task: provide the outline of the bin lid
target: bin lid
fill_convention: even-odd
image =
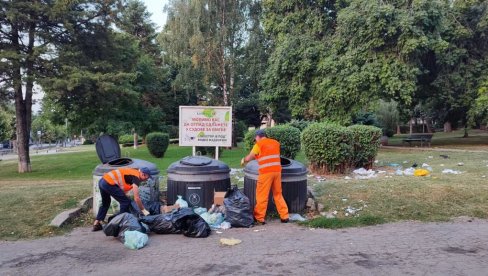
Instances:
[[[202,156],[187,156],[178,161],[173,163],[168,167],[167,172],[176,174],[197,175],[213,174],[222,173],[226,173],[230,172],[230,168],[224,163],[220,161],[206,157]]]
[[[288,158],[282,157],[281,156],[282,174],[283,175],[303,175],[307,173],[308,171],[307,167],[301,163],[297,161]],[[259,166],[257,160],[252,160],[254,161],[249,162],[244,169],[244,172],[250,174],[254,175],[258,175],[258,170]]]
[[[102,163],[104,164],[112,160],[120,158],[121,154],[121,150],[119,145],[116,139],[113,137],[109,135],[102,135],[97,139],[96,144],[96,148],[97,154]]]

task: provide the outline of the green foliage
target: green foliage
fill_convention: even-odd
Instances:
[[[243,138],[245,135],[248,129],[248,128],[245,122],[241,121],[237,121],[234,126],[234,131],[233,136],[234,134],[236,138]]]
[[[170,125],[164,125],[161,127],[161,131],[165,133],[168,133],[170,139],[173,139],[178,138],[179,134],[179,128],[178,126]]]
[[[388,102],[380,100],[379,105],[375,112],[376,116],[378,119],[379,126],[381,126],[384,135],[391,137],[394,135],[399,119],[399,115],[398,106],[397,102],[392,100]]]
[[[351,144],[352,138],[351,132],[348,129],[337,124],[329,123],[313,123],[302,132],[301,140],[303,145],[305,155],[309,161],[311,170],[320,173],[332,173],[336,172],[343,173],[348,168],[353,152],[353,148]]]
[[[11,139],[14,131],[13,127],[14,117],[11,113],[6,110],[4,110],[0,105],[0,141],[7,140]]]
[[[132,134],[125,134],[118,137],[118,143],[121,144],[133,145],[134,141],[134,135]],[[142,143],[142,138],[138,136],[138,143]]]
[[[243,141],[244,145],[244,149],[248,152],[251,150],[255,143],[255,134],[256,130],[249,130],[249,131],[245,133]]]
[[[380,128],[374,126],[360,125],[353,125],[346,128],[351,132],[353,152],[351,161],[351,165],[355,168],[363,167],[367,168],[371,168],[373,164],[375,158],[378,152],[380,144],[380,139],[382,132]]]
[[[151,155],[157,158],[162,158],[168,147],[169,143],[169,136],[167,133],[157,132],[151,132],[153,133],[149,133],[146,137],[146,141],[147,147]]]
[[[196,147],[196,150],[197,154],[209,156],[215,159],[216,147]],[[223,153],[225,149],[224,147],[219,147],[219,160],[223,155]]]
[[[294,159],[301,148],[300,137],[300,130],[294,127],[285,125],[279,125],[274,127],[265,129],[267,137],[277,140],[280,144],[280,152],[282,156],[289,158]]]
[[[310,121],[305,120],[301,119],[292,119],[289,123],[285,124],[296,128],[297,128],[301,131],[302,131],[309,126],[312,122]]]
[[[374,113],[370,112],[366,112],[362,110],[353,115],[352,122],[353,124],[364,125],[368,125],[379,126],[379,123],[377,117]]]

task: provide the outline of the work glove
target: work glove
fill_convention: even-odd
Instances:
[[[147,216],[151,213],[145,209],[143,209],[142,212],[144,216]]]
[[[241,167],[245,166],[246,163],[245,158],[242,158],[240,163]]]

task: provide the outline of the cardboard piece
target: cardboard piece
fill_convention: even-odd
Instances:
[[[220,192],[214,191],[214,199],[213,203],[217,206],[218,205],[224,205],[224,199],[226,192]]]
[[[180,207],[179,204],[173,204],[175,205],[170,205],[162,206],[161,208],[161,212],[164,213],[169,213],[176,209],[178,209]]]

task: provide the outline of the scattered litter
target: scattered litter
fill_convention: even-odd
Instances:
[[[349,199],[346,198],[342,198],[342,201],[345,202]]]
[[[417,176],[427,176],[429,175],[429,171],[425,169],[417,169],[414,171],[414,175]]]
[[[422,168],[424,168],[429,171],[432,172],[433,170],[431,166],[426,163],[423,163],[422,166]]]
[[[450,157],[447,155],[438,155],[441,157],[445,159],[448,159]]]
[[[231,246],[239,244],[242,242],[241,240],[233,238],[227,239],[229,238],[222,238],[221,237],[220,242],[223,245],[227,245]]]
[[[405,164],[409,162],[410,161],[405,160],[407,161],[403,161],[403,164]]]
[[[338,211],[333,211],[332,213],[334,216],[338,214]]]
[[[199,215],[208,223],[208,224],[212,229],[216,229],[220,228],[221,223],[224,221],[224,218],[222,213],[213,213],[205,212]]]
[[[196,214],[200,215],[207,212],[207,209],[202,207],[197,207],[199,208],[196,208],[193,210]]]
[[[257,229],[253,230],[253,232],[257,232],[266,231],[266,229],[264,228],[262,229]]]
[[[222,234],[224,232],[218,231],[215,232],[218,234]]]
[[[295,214],[289,214],[289,220],[292,221],[306,221],[306,219],[299,214],[293,213]]]
[[[225,230],[229,229],[231,228],[231,224],[229,222],[225,221],[220,224],[220,229]]]
[[[244,178],[243,177],[239,177],[241,178],[238,178],[238,182],[244,182]]]
[[[444,169],[442,172],[442,173],[447,174],[460,174],[463,172],[459,171],[450,169]]]
[[[314,177],[320,182],[327,180],[326,179],[326,178],[319,176]]]
[[[346,177],[343,179],[347,180],[351,180],[352,178],[348,176],[344,176]]]
[[[486,175],[483,175],[482,178],[486,178]]]
[[[345,215],[347,216],[348,214],[355,215],[357,212],[362,210],[362,208],[356,208],[349,206],[346,208],[345,209],[345,213],[346,211]]]
[[[231,171],[229,173],[230,175],[234,175],[238,173],[242,173],[243,169],[237,169],[231,168]]]
[[[387,172],[385,171],[380,170],[376,172],[379,174],[383,174]]]
[[[416,162],[414,162],[411,167],[416,168],[418,165]]]
[[[408,168],[403,171],[403,174],[409,176],[413,176],[415,171],[415,169],[411,167],[412,168]]]
[[[402,176],[403,174],[403,170],[400,168],[396,170],[395,173],[397,175]]]
[[[311,174],[306,176],[309,178],[315,177],[313,176],[315,175]]]
[[[428,156],[429,159],[433,159],[433,156]]]
[[[354,174],[356,174],[355,178],[358,179],[368,179],[377,177],[376,172],[372,170],[371,169],[367,170],[363,168],[361,168],[353,171]]]
[[[460,166],[464,166],[464,163],[462,162],[460,162],[456,165]]]
[[[393,167],[398,167],[401,165],[397,163],[389,163],[388,166]]]
[[[440,164],[441,167],[445,166],[443,165],[445,164]]]
[[[374,163],[376,164],[380,161],[377,160],[375,160]]]

